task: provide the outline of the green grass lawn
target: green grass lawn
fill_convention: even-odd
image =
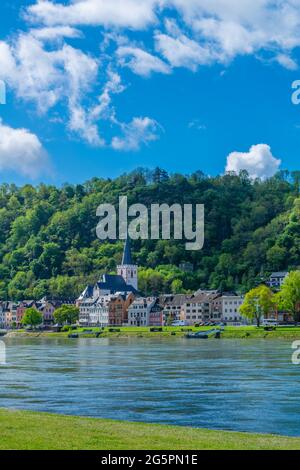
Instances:
[[[70,417],[21,411],[0,410],[0,427],[1,431],[0,450],[136,450],[280,450],[300,450],[300,438],[293,438],[274,436],[215,431],[171,426],[154,425],[75,417]]]
[[[263,327],[259,328],[252,326],[235,327],[227,326],[221,338],[228,339],[249,339],[253,338],[262,339],[300,339],[300,327],[288,327],[290,328],[279,327],[274,331],[269,332],[265,331]],[[213,327],[203,327],[199,328],[189,327],[163,327],[163,332],[150,332],[150,327],[121,327],[114,330],[119,330],[121,331],[109,332],[109,328],[105,328],[102,332],[101,337],[114,337],[118,338],[127,337],[141,337],[145,338],[164,337],[172,337],[172,334],[177,336],[182,337],[189,331],[200,331],[211,330]],[[13,334],[21,334],[31,336],[64,337],[68,337],[69,333],[67,332],[55,333],[25,332],[24,330],[19,330]],[[99,328],[79,328],[73,333],[78,333],[82,336],[84,336],[84,330],[94,331],[94,333],[101,331]]]

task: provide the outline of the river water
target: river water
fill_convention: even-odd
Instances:
[[[133,338],[129,339],[13,339],[6,339],[7,364],[0,366],[0,407],[22,409],[134,421],[183,425],[207,428],[300,436],[300,367],[291,363],[291,342],[278,340],[190,340],[182,338],[152,339]]]

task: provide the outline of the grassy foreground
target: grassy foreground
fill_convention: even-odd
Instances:
[[[138,337],[142,338],[177,337],[184,337],[188,331],[200,331],[211,330],[213,327],[203,327],[199,328],[189,327],[163,327],[163,332],[151,332],[149,327],[116,327],[114,332],[110,332],[108,327],[102,331],[100,328],[79,328],[73,333],[79,333],[81,337],[90,337],[93,335],[89,334],[85,335],[85,331],[88,330],[93,332],[95,337],[96,333],[101,331],[101,338],[123,338]],[[296,339],[300,339],[300,327],[288,327],[290,328],[279,327],[274,331],[265,331],[263,327],[259,328],[252,326],[235,327],[227,326],[222,334],[222,339],[286,339],[291,340]],[[55,333],[47,332],[26,332],[24,330],[15,331],[9,332],[8,336],[19,336],[57,338],[67,338],[69,334],[68,332]]]
[[[292,438],[276,436],[247,434],[230,432],[212,431],[198,429],[137,423],[121,422],[116,421],[54,415],[21,411],[0,410],[0,427],[1,431],[0,450],[257,450],[300,450],[300,438]]]

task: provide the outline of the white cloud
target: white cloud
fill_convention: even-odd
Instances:
[[[265,144],[259,144],[257,145],[253,145],[248,152],[244,153],[240,152],[232,152],[227,158],[226,172],[234,172],[238,173],[243,170],[247,170],[251,178],[263,178],[263,179],[271,177],[278,171],[282,161],[276,158],[272,154],[270,146]]]
[[[166,34],[158,31],[155,32],[154,38],[156,51],[160,53],[170,64],[173,67],[186,67],[196,72],[200,65],[209,65],[219,60],[219,57],[211,46],[210,44],[200,43],[196,40],[186,35],[177,24],[175,20],[167,18],[164,23],[165,24]]]
[[[156,44],[156,50],[161,53],[164,58],[168,60],[173,67],[185,67],[195,71],[199,65],[204,65],[212,62],[212,54],[208,49],[201,46],[195,41],[182,34],[175,38],[165,34],[156,34],[155,38]]]
[[[91,145],[100,147],[106,145],[105,139],[99,134],[98,123],[100,121],[110,121],[111,123],[119,128],[123,124],[118,122],[115,109],[112,103],[112,95],[122,93],[125,88],[122,83],[120,75],[109,69],[107,73],[108,77],[101,94],[98,98],[98,102],[93,106],[86,109],[75,101],[71,106],[71,119],[69,127],[72,131],[76,131],[80,135]]]
[[[18,38],[15,43],[10,46],[10,50],[14,60],[14,67],[7,78],[9,85],[15,89],[17,96],[25,101],[30,101],[35,103],[40,113],[44,113],[50,108],[54,106],[60,98],[63,87],[63,78],[61,72],[58,67],[57,58],[55,52],[48,52],[43,48],[43,44],[30,34],[21,34]],[[0,72],[2,76],[2,69]]]
[[[16,64],[11,50],[8,44],[3,41],[0,41],[0,73],[1,79],[6,80],[16,73]]]
[[[31,178],[36,178],[40,173],[46,169],[48,165],[46,152],[37,136],[26,129],[15,129],[3,124],[0,119],[0,171],[4,171],[6,170],[20,173]]]
[[[132,71],[138,75],[149,77],[153,72],[167,74],[171,73],[171,68],[164,62],[160,58],[153,55],[137,47],[122,46],[118,48],[117,53],[119,60],[120,65],[129,67]]]
[[[285,68],[289,70],[296,70],[298,69],[298,65],[297,62],[290,57],[284,54],[279,54],[279,55],[275,57],[275,60],[281,65]]]
[[[86,119],[86,113],[83,103],[87,93],[96,85],[99,66],[99,61],[85,53],[64,43],[56,49],[49,51],[45,49],[43,42],[36,37],[31,32],[27,34],[21,34],[13,44],[0,43],[0,50],[5,52],[0,60],[0,78],[5,79],[14,90],[19,98],[26,102],[31,102],[35,104],[39,113],[44,114],[55,107],[58,103],[66,105],[69,117],[68,127],[79,134],[90,143],[99,145],[103,142],[97,134],[97,128]],[[5,60],[10,66],[1,68],[1,60]]]
[[[130,124],[119,122],[112,97],[126,90],[120,78],[120,67],[128,67],[136,74],[147,77],[154,73],[170,74],[173,68],[184,67],[196,72],[200,66],[207,66],[217,63],[228,65],[237,55],[253,54],[260,57],[265,50],[272,61],[290,70],[296,70],[297,64],[293,57],[293,52],[300,44],[300,0],[99,0],[33,0],[34,4],[27,8],[25,16],[29,32],[20,32],[7,42],[0,41],[0,79],[6,80],[19,99],[35,104],[39,113],[47,113],[49,120],[59,113],[69,131],[92,145],[100,147],[108,144],[101,127],[103,121],[109,121],[114,137],[111,144],[115,148],[135,148],[156,138],[155,121],[149,117],[133,118]],[[98,45],[99,56],[92,55],[85,48],[90,41],[83,42],[82,49],[70,46],[68,39],[83,37],[82,26],[84,26],[84,35],[89,36],[88,26],[100,26],[104,37],[103,43]],[[153,41],[149,47],[141,43],[141,36],[137,30],[145,30]],[[177,14],[180,18],[180,28],[174,21]]]
[[[139,150],[142,144],[146,144],[154,141],[158,139],[159,126],[157,122],[147,117],[143,118],[135,118],[128,124],[122,124],[122,137],[114,137],[112,141],[112,146],[115,150],[130,151],[135,151]]]
[[[90,115],[92,119],[96,120],[100,119],[104,119],[110,121],[114,123],[118,123],[116,116],[116,112],[114,107],[112,103],[112,95],[121,93],[126,89],[122,82],[120,75],[112,70],[108,68],[107,75],[107,81],[104,86],[101,94],[98,98],[98,102],[90,111]]]
[[[125,27],[139,29],[155,21],[155,15],[154,8],[158,1],[156,0],[74,0],[65,5],[60,4],[45,0],[39,0],[36,4],[29,7],[28,12],[32,20],[40,21],[47,25],[99,25]]]
[[[56,48],[46,49],[36,29],[26,34],[21,34],[13,44],[0,43],[0,78],[4,78],[15,91],[18,97],[26,102],[31,102],[35,104],[39,113],[44,114],[51,120],[51,109],[57,121],[57,105],[63,105],[63,109],[67,108],[67,129],[92,146],[101,147],[108,145],[101,131],[101,124],[105,121],[109,121],[115,135],[113,142],[113,148],[139,148],[141,144],[154,140],[154,135],[151,131],[155,127],[154,122],[148,118],[134,118],[130,124],[120,122],[112,102],[112,96],[123,92],[126,88],[122,83],[121,76],[108,65],[106,74],[107,78],[102,87],[101,94],[95,98],[96,87],[101,86],[98,82],[98,78],[101,61],[63,42],[58,44]],[[53,38],[69,32],[58,28],[51,28],[46,31],[45,38]]]
[[[104,145],[104,141],[100,136],[96,122],[90,119],[89,114],[89,107],[85,106],[83,102],[85,96],[92,88],[97,79],[98,71],[98,64],[96,60],[83,53],[83,52],[66,45],[65,44],[61,51],[58,52],[58,57],[64,67],[64,76],[66,79],[66,88],[69,113],[69,121],[68,126],[70,130],[80,135],[85,141],[94,146],[100,146]]]
[[[185,30],[191,30],[189,35],[169,35],[158,37],[163,52],[165,48],[165,56],[170,55],[170,62],[177,66],[185,66],[194,69],[203,63],[207,63],[205,58],[207,53],[216,61],[227,63],[239,54],[254,54],[263,49],[267,49],[275,56],[279,55],[279,62],[283,67],[291,68],[291,61],[281,60],[281,54],[290,58],[290,52],[300,44],[300,5],[299,0],[254,0],[112,0],[70,0],[65,4],[47,0],[40,0],[28,8],[28,15],[30,19],[48,26],[62,26],[99,25],[109,28],[150,29],[156,27],[164,20],[174,17],[173,13],[179,13]],[[191,47],[193,43],[188,43],[188,38],[193,41],[196,49],[194,53]],[[175,56],[176,44],[181,49]]]
[[[188,127],[189,129],[193,129],[201,131],[203,131],[207,130],[207,126],[204,124],[198,119],[195,119],[188,123]]]
[[[33,29],[31,31],[32,36],[38,39],[45,40],[50,40],[48,41],[66,38],[78,38],[82,37],[82,32],[78,29],[67,26],[59,26],[55,27],[48,27]]]

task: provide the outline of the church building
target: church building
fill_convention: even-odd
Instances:
[[[137,292],[138,288],[138,266],[134,264],[132,260],[130,242],[129,238],[126,239],[122,260],[122,264],[118,266],[117,271],[118,269],[118,275],[122,277],[126,283],[126,284],[132,286]]]
[[[122,264],[117,267],[117,275],[105,274],[102,277],[94,286],[87,286],[86,288],[77,301],[79,303],[88,298],[97,299],[102,296],[110,295],[114,295],[119,293],[123,293],[127,294],[132,293],[136,296],[138,293],[138,266],[133,263],[131,251],[130,241],[128,237],[125,243],[122,261]]]

